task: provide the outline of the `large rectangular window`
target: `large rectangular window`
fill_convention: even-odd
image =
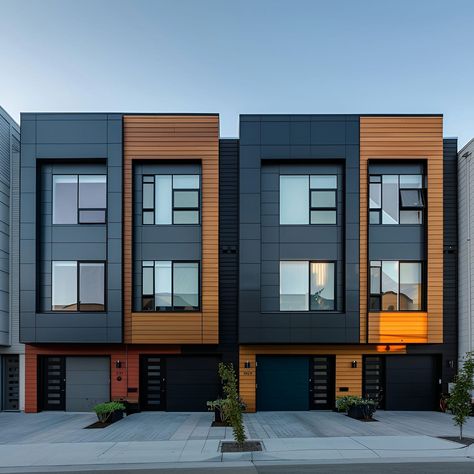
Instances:
[[[195,225],[200,223],[200,175],[147,175],[142,177],[142,212],[144,225],[177,225],[182,224]]]
[[[337,224],[337,175],[282,175],[280,178],[280,225],[334,224]]]
[[[369,307],[370,311],[420,311],[424,309],[423,292],[423,267],[422,262],[394,261],[370,261],[370,296]]]
[[[280,311],[335,311],[335,262],[328,262],[290,261],[280,261]]]
[[[53,224],[101,224],[106,222],[107,194],[107,188],[106,175],[53,175]]]
[[[423,175],[371,175],[369,179],[369,224],[422,224],[423,220],[424,200]]]
[[[52,311],[73,311],[96,312],[105,310],[105,262],[64,261],[52,261]]]
[[[199,309],[199,262],[159,261],[142,261],[142,310],[147,311],[194,311]]]

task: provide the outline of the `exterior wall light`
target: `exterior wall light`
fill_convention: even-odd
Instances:
[[[351,364],[352,369],[353,368],[357,368],[358,363],[357,362],[356,360],[353,360]]]
[[[246,362],[245,360],[244,367],[246,369],[250,369],[251,367],[251,363],[248,359]]]

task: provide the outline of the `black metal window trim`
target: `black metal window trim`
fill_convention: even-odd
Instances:
[[[53,214],[51,218],[51,222],[53,226],[70,225],[103,225],[107,224],[108,216],[108,194],[107,189],[108,183],[107,174],[101,173],[52,173],[52,196],[51,200],[53,209],[52,212],[54,212],[54,180],[55,176],[72,176],[76,177],[77,190],[76,191],[76,224],[70,224],[54,223]],[[104,176],[106,180],[106,208],[83,208],[79,206],[80,184],[80,176]],[[81,211],[104,211],[104,222],[81,222]]]
[[[427,289],[426,266],[425,261],[417,260],[371,260],[369,263],[368,284],[369,288],[368,295],[368,312],[377,312],[375,313],[384,312],[391,313],[395,312],[406,313],[413,313],[426,312]],[[400,309],[400,264],[404,263],[416,263],[420,264],[421,276],[421,284],[422,288],[421,295],[422,295],[421,308],[416,310]],[[398,277],[397,300],[397,310],[382,310],[382,262],[398,262]],[[372,268],[380,268],[380,272],[379,281],[380,293],[371,293],[371,272]],[[379,297],[379,309],[371,309],[371,297]],[[381,262],[381,266],[372,265],[372,262]]]
[[[53,309],[53,302],[51,299],[51,310],[48,312],[57,313],[103,313],[107,312],[107,268],[106,261],[102,260],[51,260],[51,276],[53,272],[53,267],[54,263],[59,262],[76,262],[76,296],[77,300],[76,304],[78,309],[74,311],[57,309],[57,310]],[[80,293],[80,268],[82,264],[102,264],[104,268],[104,308],[101,310],[81,310]],[[53,288],[53,281],[51,281],[51,293]]]
[[[185,260],[143,260],[141,266],[141,309],[136,312],[153,313],[170,313],[172,312],[176,313],[183,312],[187,313],[200,312],[201,310],[202,299],[201,290],[201,261]],[[154,308],[150,310],[143,309],[143,298],[150,298],[155,299],[155,294],[143,294],[143,274],[144,262],[153,262],[153,266],[148,266],[148,268],[153,268],[153,288],[155,291],[155,262],[171,262],[171,309],[161,310],[157,310],[154,302]],[[198,307],[190,310],[182,309],[179,307],[175,310],[174,303],[174,284],[173,280],[174,274],[174,263],[192,263],[198,265]]]

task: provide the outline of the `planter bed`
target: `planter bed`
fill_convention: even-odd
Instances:
[[[116,422],[120,421],[123,417],[124,415],[123,411],[117,411],[112,413],[105,423],[104,422],[98,421],[87,426],[83,428],[86,429],[92,429],[105,428]]]
[[[251,441],[246,441],[241,445],[234,441],[227,441],[221,442],[220,450],[222,453],[235,452],[250,452],[261,451],[263,450],[263,446],[261,441],[255,441],[249,440]]]

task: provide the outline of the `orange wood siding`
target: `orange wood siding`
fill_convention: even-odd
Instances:
[[[336,396],[347,395],[362,395],[362,358],[363,354],[392,353],[406,353],[406,345],[390,345],[388,352],[386,346],[366,345],[326,346],[303,345],[293,346],[288,345],[276,346],[240,346],[239,363],[239,388],[240,394],[247,406],[247,412],[256,412],[256,360],[258,355],[336,355]],[[348,392],[338,392],[338,387],[348,387]],[[357,368],[352,368],[352,361],[357,361]],[[251,368],[245,368],[246,361],[250,362]]]
[[[426,312],[410,312],[406,313],[400,312],[369,312],[369,326],[368,343],[428,343],[428,316]]]
[[[390,321],[390,332],[396,332],[400,338],[413,338],[412,342],[443,343],[443,136],[442,117],[360,117],[360,342],[385,342],[385,336],[379,330]],[[428,198],[426,223],[428,227],[427,238],[427,270],[428,274],[427,289],[427,323],[424,334],[413,334],[414,322],[407,325],[407,319],[401,314],[397,325],[392,317],[382,318],[376,316],[367,320],[368,310],[367,306],[368,294],[368,247],[368,170],[369,160],[386,160],[414,160],[427,162],[427,188]],[[377,333],[381,339],[376,340]]]
[[[215,115],[203,116],[124,116],[124,123],[124,318],[124,334],[126,343],[201,344],[218,344],[218,251],[219,187],[218,151],[219,143],[219,118]],[[132,204],[133,160],[185,160],[200,161],[202,169],[202,219],[201,308],[201,312],[191,313],[176,313],[168,312],[138,313],[132,312],[132,251],[133,247]]]
[[[123,345],[99,346],[81,345],[77,346],[65,345],[45,345],[41,346],[25,345],[25,412],[38,412],[38,368],[39,356],[110,356],[111,394],[111,400],[126,399],[132,402],[138,402],[139,390],[139,354],[177,354],[181,352],[179,346],[157,346],[153,347],[136,345],[127,347]],[[116,368],[115,363],[119,359],[122,363],[122,368]],[[127,390],[132,387],[138,389],[132,393]],[[116,379],[120,376],[121,380]]]

